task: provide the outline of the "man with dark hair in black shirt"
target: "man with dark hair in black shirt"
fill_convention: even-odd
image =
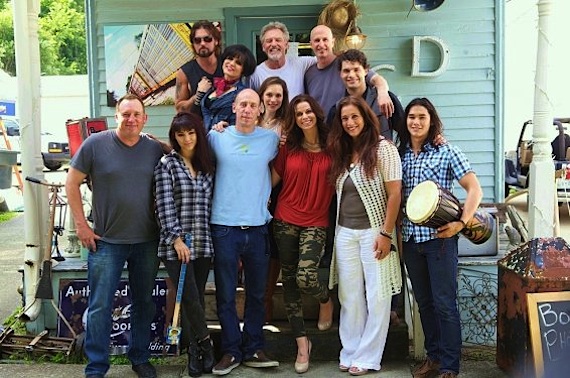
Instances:
[[[218,61],[221,51],[221,33],[219,27],[207,20],[202,20],[193,24],[190,34],[190,38],[192,49],[194,53],[194,58],[177,70],[176,77],[176,86],[175,107],[177,112],[200,112],[200,101],[205,92],[210,89],[214,76],[219,77],[223,76],[220,65]]]

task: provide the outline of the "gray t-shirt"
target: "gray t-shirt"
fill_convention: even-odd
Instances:
[[[71,162],[72,167],[90,176],[92,183],[92,204],[94,224],[94,232],[101,237],[103,241],[115,244],[133,244],[158,240],[158,227],[154,213],[153,180],[154,169],[163,154],[159,143],[149,138],[146,134],[142,134],[140,140],[131,148],[120,141],[115,130],[108,130],[99,133],[93,134],[84,141]]]
[[[321,106],[326,117],[332,106],[345,96],[346,88],[340,76],[339,63],[339,59],[335,58],[331,64],[324,68],[319,69],[316,64],[310,67],[305,74],[304,81],[305,92],[316,100]],[[374,71],[369,71],[366,77],[368,84],[374,75]]]

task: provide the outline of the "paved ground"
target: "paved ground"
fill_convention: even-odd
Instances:
[[[0,363],[0,376],[14,378],[27,378],[31,377],[54,378],[81,377],[83,373],[83,366],[79,365],[44,364],[4,364]],[[277,368],[267,369],[257,369],[241,366],[235,369],[228,377],[254,378],[269,377],[286,377],[301,376],[294,372],[293,363],[286,363]],[[464,361],[460,378],[497,378],[508,377],[500,371],[492,361]],[[336,362],[317,362],[311,364],[308,372],[302,375],[306,377],[351,377],[346,373],[342,373],[338,370]],[[386,364],[380,372],[366,375],[371,377],[392,378],[410,377],[410,363],[406,362]],[[157,366],[158,377],[165,378],[184,377],[188,376],[183,365]],[[129,366],[113,366],[106,376],[108,378],[127,378],[136,377]],[[204,375],[211,377],[213,375]]]
[[[23,234],[24,226],[24,216],[21,212],[17,217],[5,222],[0,225],[0,272],[3,272],[0,276],[0,321],[5,319],[21,304],[21,300],[17,290],[21,282],[22,277],[18,270],[23,263],[24,259],[23,255],[24,251],[22,238],[16,236]]]

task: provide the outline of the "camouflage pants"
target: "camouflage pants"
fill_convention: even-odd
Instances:
[[[274,236],[277,243],[282,270],[282,280],[284,292],[284,299],[286,312],[295,337],[300,337],[306,335],[304,324],[301,293],[311,295],[321,302],[326,302],[329,297],[327,283],[319,281],[318,274],[319,262],[323,255],[327,229],[326,227],[300,227],[278,220],[274,220]]]

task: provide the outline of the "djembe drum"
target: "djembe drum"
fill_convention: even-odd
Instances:
[[[443,225],[460,219],[462,212],[462,208],[456,197],[449,191],[433,181],[427,180],[416,186],[412,191],[408,199],[406,206],[406,214],[409,220],[415,224],[432,228],[437,228]],[[475,244],[482,244],[491,237],[494,226],[494,219],[490,214],[483,210],[477,210],[472,218],[468,221],[461,233],[469,240]]]

